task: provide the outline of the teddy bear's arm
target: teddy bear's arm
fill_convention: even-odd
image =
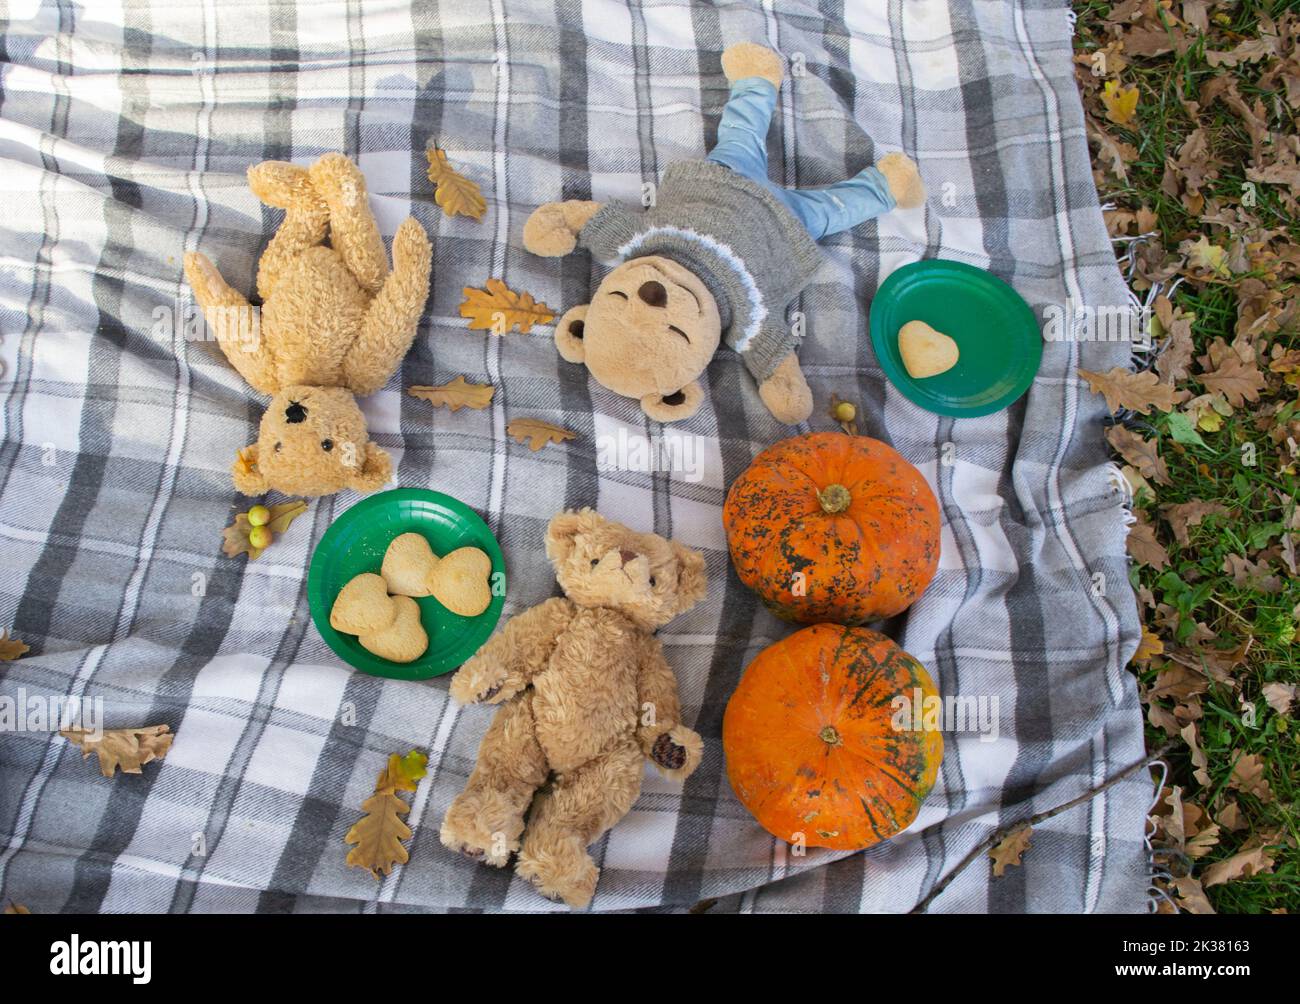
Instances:
[[[545,668],[557,640],[572,619],[573,603],[562,597],[554,597],[510,619],[502,630],[486,642],[473,657],[461,666],[451,681],[450,695],[461,704],[482,703],[499,704],[509,699],[528,686],[535,674]]]
[[[343,361],[344,384],[356,394],[367,395],[381,388],[400,364],[413,342],[428,294],[432,255],[430,242],[423,229],[414,218],[408,218],[399,226],[393,241],[394,267],[367,309],[359,336],[349,349]]]
[[[699,735],[680,722],[680,708],[676,677],[663,655],[661,643],[652,636],[646,638],[638,665],[638,697],[640,705],[640,726],[637,733],[637,739],[643,753],[665,777],[682,781],[693,772],[702,758],[703,744]]]
[[[526,221],[523,233],[524,248],[534,254],[546,257],[558,257],[572,252],[576,246],[578,235],[587,222],[601,209],[601,204],[593,201],[570,200],[563,202],[545,203],[537,208]]]
[[[212,262],[201,252],[187,252],[183,260],[184,271],[195,298],[224,353],[237,371],[253,388],[264,393],[273,394],[279,389],[275,373],[274,358],[265,338],[260,337],[260,327],[257,315],[245,297],[228,285]]]

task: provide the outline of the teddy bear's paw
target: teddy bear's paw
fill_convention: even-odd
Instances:
[[[562,901],[573,909],[583,909],[589,905],[594,895],[599,876],[599,869],[586,851],[573,842],[564,844],[544,853],[521,852],[515,874],[530,882],[541,895],[553,901]]]
[[[501,811],[503,807],[490,804],[492,800],[463,796],[454,802],[443,821],[439,835],[444,846],[475,861],[495,867],[504,867],[519,848],[519,835],[522,831],[522,821],[517,814]]]
[[[699,735],[685,726],[679,725],[657,737],[651,747],[650,758],[663,775],[673,780],[682,780],[695,770],[702,758],[703,750],[703,742]]]
[[[730,82],[753,77],[760,77],[767,80],[779,88],[783,78],[783,66],[781,58],[775,51],[763,45],[749,42],[742,42],[730,46],[723,52],[721,61],[724,74]]]
[[[925,190],[916,163],[910,158],[899,152],[893,152],[883,157],[876,166],[884,176],[898,207],[904,209],[914,208],[921,205],[925,198]]]
[[[306,199],[312,199],[314,194],[307,170],[299,165],[278,161],[266,161],[249,167],[247,174],[250,189],[257,198],[268,206],[285,209]]]
[[[357,165],[341,153],[333,152],[321,156],[308,172],[312,185],[327,202],[349,208],[365,205],[366,189],[364,176]]]

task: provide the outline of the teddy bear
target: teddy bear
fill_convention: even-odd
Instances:
[[[811,415],[812,395],[795,354],[795,334],[784,318],[789,303],[810,281],[822,258],[816,241],[899,207],[912,208],[924,202],[924,189],[915,163],[901,153],[891,153],[848,180],[820,189],[784,189],[767,178],[766,136],[783,76],[782,60],[775,51],[755,43],[738,43],[722,53],[722,70],[732,86],[718,129],[718,143],[705,159],[670,164],[649,209],[640,215],[618,205],[576,200],[543,204],[530,215],[522,232],[525,249],[540,256],[561,256],[583,246],[602,262],[620,262],[602,279],[589,304],[572,307],[559,319],[554,336],[560,355],[569,362],[584,363],[597,382],[616,393],[638,399],[646,416],[664,422],[687,418],[697,410],[705,394],[699,380],[722,340],[738,353],[757,383],[761,400],[778,421],[795,425]]]
[[[705,563],[701,554],[653,533],[638,533],[589,509],[559,513],[548,524],[545,547],[564,595],[547,600],[510,619],[454,676],[449,691],[457,702],[493,704],[499,708],[479,747],[477,761],[466,786],[448,808],[439,833],[444,846],[500,868],[517,852],[516,872],[545,895],[579,909],[590,904],[600,872],[586,848],[625,815],[639,795],[644,759],[670,779],[683,780],[701,763],[702,738],[681,722],[676,679],[653,632],[706,595]]]
[[[341,153],[328,153],[309,168],[284,162],[266,161],[248,169],[249,187],[264,204],[285,210],[285,216],[259,261],[256,282],[261,311],[225,282],[213,263],[198,251],[185,254],[184,271],[195,298],[227,359],[254,389],[271,396],[255,444],[240,451],[232,467],[234,486],[245,495],[260,495],[271,488],[290,495],[314,497],[349,488],[362,492],[375,491],[389,480],[393,469],[388,454],[369,440],[366,421],[354,397],[380,390],[410,348],[428,295],[432,256],[429,239],[414,218],[407,218],[395,232],[391,270],[360,169]]]

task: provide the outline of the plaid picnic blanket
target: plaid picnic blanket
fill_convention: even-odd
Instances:
[[[389,386],[363,403],[376,440],[398,458],[397,482],[451,493],[480,511],[502,543],[511,573],[507,616],[556,592],[541,540],[551,514],[583,504],[704,551],[712,580],[708,600],[660,632],[681,682],[684,714],[709,744],[704,765],[681,787],[648,772],[641,800],[593,851],[603,871],[593,909],[805,911],[907,911],[994,829],[1075,798],[1143,755],[1136,681],[1124,670],[1139,631],[1124,553],[1126,510],[1105,461],[1101,406],[1075,374],[1125,364],[1129,346],[1070,337],[1048,343],[1033,389],[1008,412],[956,421],[919,410],[884,382],[865,333],[872,294],[894,268],[927,256],[967,261],[1006,279],[1036,308],[1127,304],[1099,210],[1071,66],[1071,26],[1061,0],[909,0],[692,3],[685,0],[488,0],[481,4],[423,2],[223,4],[126,0],[115,7],[10,0],[0,41],[0,162],[6,199],[0,219],[1,622],[32,651],[0,669],[0,695],[102,697],[108,728],[168,723],[177,738],[165,761],[107,780],[66,741],[41,729],[0,732],[0,897],[38,911],[547,910],[527,884],[442,849],[437,824],[466,777],[492,712],[450,703],[446,677],[423,683],[386,681],[348,670],[325,646],[310,623],[304,580],[313,545],[356,495],[321,499],[257,562],[221,554],[221,529],[249,502],[232,491],[228,470],[235,449],[252,440],[263,405],[211,344],[188,336],[182,253],[202,248],[237,288],[252,291],[254,262],[279,219],[247,191],[244,169],[265,158],[308,162],[333,149],[359,158],[384,235],[413,213],[435,240],[434,285],[416,345]],[[833,393],[861,403],[864,432],[891,442],[931,480],[944,517],[940,571],[925,596],[889,630],[933,672],[942,693],[998,700],[997,736],[950,732],[939,782],[910,831],[862,854],[792,853],[750,819],[727,785],[719,736],[725,704],[748,660],[788,631],[730,573],[720,515],[725,489],[761,448],[789,434],[767,415],[737,357],[724,348],[710,370],[706,406],[673,431],[699,448],[690,470],[632,470],[603,461],[600,446],[621,434],[657,438],[665,431],[557,356],[548,327],[500,338],[469,330],[458,314],[462,288],[496,276],[558,308],[585,301],[603,271],[584,256],[542,261],[521,250],[521,226],[537,203],[562,198],[639,201],[643,183],[711,146],[727,91],[719,53],[746,38],[779,48],[791,67],[769,139],[773,177],[784,185],[826,185],[899,148],[919,160],[930,201],[825,241],[827,263],[796,306],[807,318],[801,360],[821,404]],[[1125,911],[1145,908],[1148,867],[1142,838],[1151,785],[1139,775],[1037,826],[1021,865],[996,878],[985,854],[932,904],[937,911]],[[344,840],[389,753],[427,750],[431,768],[412,798],[410,862],[379,882],[346,865]],[[434,143],[481,186],[489,205],[482,222],[444,216],[434,204],[424,156]],[[459,375],[500,388],[488,410],[449,413],[405,393]],[[505,436],[506,421],[538,416],[577,431],[577,439],[533,453]],[[820,405],[810,427],[834,428]]]

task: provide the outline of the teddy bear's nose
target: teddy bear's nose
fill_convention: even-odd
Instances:
[[[304,422],[308,411],[303,405],[298,402],[291,402],[285,410],[285,415],[286,421],[290,424],[296,424]]]
[[[636,552],[624,549],[619,550],[620,558],[623,564],[626,564],[633,560],[639,556]]]
[[[649,281],[642,284],[638,290],[638,296],[647,304],[654,307],[664,307],[667,303],[667,291],[663,284],[657,281]]]

